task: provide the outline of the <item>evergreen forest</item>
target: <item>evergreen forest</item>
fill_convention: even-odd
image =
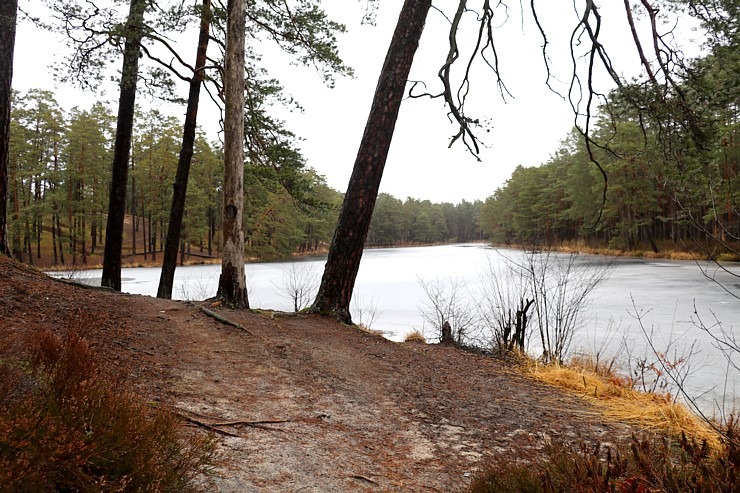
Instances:
[[[507,182],[485,201],[481,209],[480,227],[495,243],[553,247],[569,244],[598,249],[662,253],[666,250],[689,250],[711,258],[735,254],[740,233],[740,216],[738,212],[740,159],[740,55],[736,33],[731,36],[718,36],[709,43],[709,53],[685,66],[681,80],[671,89],[669,98],[660,98],[648,81],[621,86],[610,93],[593,119],[591,131],[587,138],[575,128],[545,164],[531,167],[518,166]]]
[[[13,94],[9,167],[8,226],[10,247],[14,258],[33,265],[66,267],[99,265],[103,247],[112,159],[115,116],[104,103],[64,111],[49,91],[35,90]],[[294,153],[274,166],[246,163],[244,174],[245,199],[244,224],[246,253],[251,259],[268,260],[325,252],[333,233],[343,194],[328,186],[323,176],[306,166],[301,156]],[[130,161],[125,239],[123,249],[124,262],[135,265],[160,263],[172,199],[172,187],[177,165],[182,126],[178,119],[155,110],[138,111]],[[386,246],[474,241],[484,239],[477,222],[482,202],[438,203],[410,198],[403,200],[380,193],[367,242],[369,246]],[[179,262],[197,262],[218,257],[222,246],[221,212],[222,206],[223,155],[222,142],[210,140],[200,131],[195,141],[192,172],[189,180]],[[292,163],[291,174],[287,176],[285,162]]]
[[[703,21],[710,35],[702,56],[674,67],[675,78],[662,81],[647,78],[621,83],[607,95],[598,94],[598,113],[577,116],[577,125],[546,162],[518,166],[509,179],[484,201],[473,199],[455,204],[412,198],[403,200],[384,193],[378,194],[365,246],[387,246],[482,241],[539,248],[569,246],[612,249],[635,253],[689,250],[714,258],[737,251],[740,226],[738,175],[740,108],[740,57],[735,20],[728,18],[727,25]],[[110,188],[116,118],[110,107],[100,103],[64,111],[50,91],[31,90],[26,93],[13,92],[8,165],[7,210],[9,252],[18,260],[44,266],[99,265],[101,261]],[[266,101],[281,90],[256,77],[249,82],[257,88],[248,104],[243,221],[246,255],[252,259],[266,260],[326,252],[333,236],[343,196],[312,169],[289,141],[295,137],[265,113]],[[126,218],[122,257],[127,264],[158,264],[166,238],[182,131],[180,120],[155,109],[137,109],[126,188]],[[223,142],[211,140],[201,130],[196,137],[180,243],[180,263],[219,258],[223,244]],[[278,134],[278,145],[261,146],[264,132]]]

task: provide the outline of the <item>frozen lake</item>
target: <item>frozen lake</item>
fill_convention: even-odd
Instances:
[[[726,331],[731,331],[740,314],[740,279],[709,264],[702,266],[720,282],[709,281],[696,263],[687,261],[652,260],[619,258],[614,260],[609,278],[594,291],[591,304],[584,314],[583,325],[573,341],[572,350],[590,353],[620,354],[624,367],[627,355],[638,357],[647,353],[645,337],[635,315],[639,312],[644,329],[652,333],[657,351],[668,352],[668,360],[676,359],[694,343],[697,353],[692,359],[692,374],[687,384],[693,394],[700,395],[703,407],[707,408],[724,396],[740,395],[740,378],[736,369],[727,371],[727,361],[712,345],[708,335],[696,327],[699,317],[709,327],[720,321]],[[354,293],[352,307],[353,321],[369,323],[395,341],[416,329],[430,337],[434,332],[425,323],[422,314],[426,300],[422,283],[455,279],[476,295],[482,274],[491,262],[502,262],[502,257],[482,243],[426,247],[371,249],[365,250]],[[317,257],[288,262],[250,263],[246,265],[250,307],[290,311],[294,308],[292,300],[285,292],[286,278],[293,272],[314,280],[317,286],[326,259]],[[215,296],[221,265],[177,267],[173,295],[175,299],[198,300]],[[127,268],[122,271],[122,292],[156,296],[160,268]],[[99,283],[100,269],[75,273],[86,282]],[[606,263],[611,260],[598,257],[582,256],[584,262]],[[523,257],[520,251],[502,250],[502,254],[515,259]],[[740,275],[740,267],[731,266],[731,271]]]

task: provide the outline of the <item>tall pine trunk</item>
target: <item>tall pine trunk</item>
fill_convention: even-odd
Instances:
[[[8,188],[9,138],[11,101],[11,91],[13,71],[13,60],[16,30],[17,8],[17,0],[3,0],[0,4],[0,254],[11,255],[8,244],[7,214]]]
[[[312,306],[311,311],[326,314],[331,313],[344,322],[351,323],[349,306],[383,172],[391,142],[400,106],[404,96],[407,79],[432,0],[405,0],[383,65],[369,115],[332,242],[318,294]]]
[[[224,242],[222,258],[222,270],[218,287],[217,297],[229,305],[241,308],[249,308],[244,267],[243,202],[244,134],[244,102],[245,80],[244,74],[246,5],[244,0],[228,0],[227,36],[224,85],[225,99],[224,144],[224,183],[223,188],[224,198],[223,221]]]
[[[196,56],[195,69],[190,85],[188,101],[184,124],[182,145],[179,157],[173,192],[172,203],[164,252],[162,269],[158,288],[157,297],[171,299],[177,259],[177,253],[180,242],[181,232],[189,173],[192,159],[196,129],[198,108],[200,92],[204,74],[209,36],[211,13],[211,0],[203,0],[199,38]]]
[[[147,0],[131,0],[130,8],[126,28],[126,37],[121,77],[118,114],[112,170],[112,178],[107,221],[101,285],[120,291],[121,283],[122,249],[128,167],[134,117],[135,101],[141,40],[143,35],[143,21]]]

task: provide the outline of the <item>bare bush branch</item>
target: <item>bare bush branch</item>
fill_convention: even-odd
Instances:
[[[298,312],[310,305],[312,299],[318,289],[320,277],[318,270],[314,264],[292,261],[288,265],[282,267],[282,274],[280,283],[272,281],[273,286],[278,289],[279,293],[291,301],[295,312]]]
[[[479,326],[477,311],[471,300],[469,292],[465,289],[461,280],[449,278],[443,281],[438,279],[431,281],[426,281],[420,278],[419,281],[426,295],[427,299],[422,310],[422,315],[425,321],[430,324],[440,342],[449,342],[460,346],[469,344]]]

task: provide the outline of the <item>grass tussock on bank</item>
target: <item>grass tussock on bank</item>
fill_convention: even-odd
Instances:
[[[706,442],[711,450],[720,450],[723,445],[721,436],[713,429],[689,410],[686,406],[673,400],[670,395],[642,392],[631,388],[627,380],[615,375],[603,376],[584,368],[555,365],[544,366],[533,363],[528,366],[528,372],[539,381],[574,392],[593,403],[606,419],[631,423],[647,430],[674,437],[685,435],[690,439],[700,442]]]
[[[674,402],[668,394],[648,393],[635,390],[628,379],[618,376],[610,369],[594,368],[575,360],[571,366],[543,365],[527,357],[519,355],[514,359],[536,380],[576,393],[592,403],[605,418],[634,424],[645,430],[645,434],[634,434],[629,440],[606,445],[583,442],[575,446],[567,446],[560,443],[548,443],[539,456],[526,459],[494,459],[476,476],[468,489],[468,493],[680,493],[689,492],[733,493],[740,490],[740,425],[732,416],[723,424],[713,428],[692,413],[684,405]]]

